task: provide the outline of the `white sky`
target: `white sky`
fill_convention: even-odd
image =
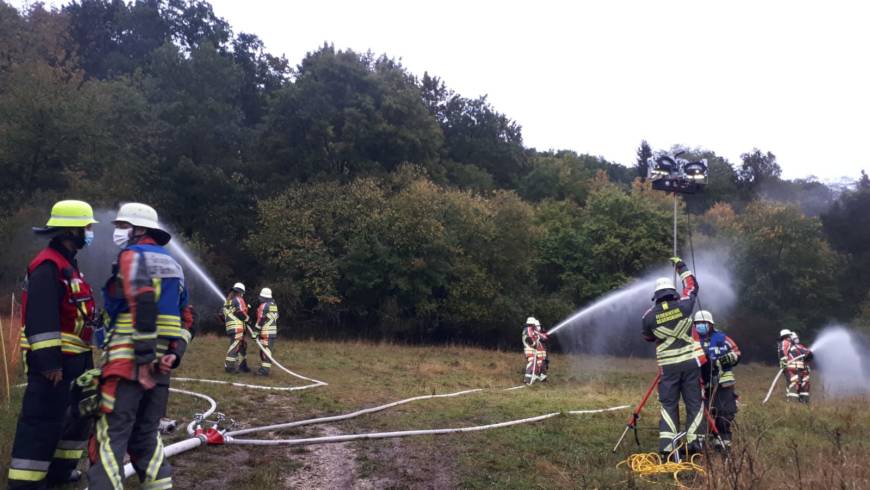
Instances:
[[[263,39],[270,53],[285,55],[294,65],[325,41],[361,52],[369,50],[399,58],[410,71],[421,76],[425,70],[442,78],[449,87],[469,98],[487,93],[495,108],[522,124],[525,144],[540,149],[571,149],[631,165],[639,141],[646,138],[655,149],[681,144],[709,148],[739,164],[739,155],[755,147],[775,153],[787,179],[815,175],[824,180],[858,176],[861,167],[870,171],[870,156],[866,139],[870,134],[870,2],[822,1],[633,1],[623,0],[587,1],[441,0],[436,2],[371,0],[353,1],[210,0],[217,14],[229,21],[235,32],[251,32]]]

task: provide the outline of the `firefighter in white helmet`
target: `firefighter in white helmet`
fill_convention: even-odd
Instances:
[[[274,348],[277,332],[278,308],[270,288],[265,287],[261,289],[259,296],[260,303],[257,310],[256,323],[254,324],[252,338],[259,341],[262,348],[260,354],[261,365],[256,374],[268,377],[271,366],[271,361],[269,357],[274,354]]]
[[[524,383],[531,384],[537,381],[546,381],[548,365],[547,353],[545,343],[548,339],[547,333],[541,329],[541,324],[535,317],[528,317],[523,328],[522,339],[526,361],[526,366],[524,378]]]
[[[694,327],[706,355],[707,362],[701,369],[705,393],[705,405],[715,421],[716,428],[720,439],[714,439],[714,443],[718,449],[727,450],[731,448],[732,428],[733,422],[737,412],[737,397],[735,389],[736,379],[732,370],[740,361],[741,353],[736,343],[723,332],[723,328],[715,323],[712,313],[705,310],[699,310],[693,317]],[[725,447],[719,447],[720,442]]]
[[[798,368],[802,367],[803,363],[803,359],[796,359],[800,355],[795,346],[793,338],[794,333],[788,329],[782,329],[779,333],[779,339],[777,345],[777,352],[779,359],[780,368],[783,370],[787,380],[786,397],[788,401],[797,401],[799,398],[799,381]]]
[[[683,432],[680,426],[679,401],[682,396],[686,408],[685,441],[689,452],[697,452],[701,450],[698,433],[704,418],[700,382],[700,367],[704,360],[704,352],[692,327],[692,316],[698,292],[698,285],[694,275],[680,258],[674,257],[670,259],[683,282],[682,294],[678,292],[674,283],[669,277],[657,279],[652,299],[655,303],[642,317],[642,335],[645,340],[656,343],[656,357],[661,373],[659,385],[659,399],[662,407],[659,436],[659,452],[667,458],[677,448],[674,443],[678,441],[678,436]]]
[[[128,455],[140,481],[139,488],[148,489],[172,488],[171,467],[163,452],[163,444],[159,434],[160,419],[165,414],[169,395],[170,372],[178,367],[191,339],[192,316],[187,299],[188,294],[182,267],[164,247],[172,238],[158,220],[157,212],[150,206],[140,203],[128,203],[121,207],[113,223],[116,227],[112,239],[122,250],[104,289],[104,305],[110,320],[110,334],[106,343],[100,385],[100,415],[96,422],[97,461],[88,471],[90,489],[123,488],[125,459]]]
[[[226,333],[230,342],[225,359],[225,371],[229,373],[250,372],[246,359],[247,345],[244,333],[246,324],[249,320],[248,306],[244,298],[245,288],[244,283],[238,282],[233,285],[227,296],[222,310]]]
[[[792,345],[787,366],[793,373],[789,380],[789,384],[791,392],[797,392],[799,401],[808,404],[810,400],[810,362],[813,357],[813,353],[810,349],[800,342],[797,332],[791,332],[791,341]]]

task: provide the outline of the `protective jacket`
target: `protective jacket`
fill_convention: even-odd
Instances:
[[[548,335],[542,331],[533,326],[526,326],[523,331],[522,341],[525,349],[529,349],[538,350],[543,349],[543,342],[548,341]]]
[[[680,261],[677,265],[677,271],[682,279],[684,288],[679,300],[666,300],[657,303],[645,313],[642,319],[643,338],[648,341],[655,341],[657,362],[664,372],[677,371],[682,370],[687,363],[699,366],[705,362],[704,353],[697,335],[692,327],[692,313],[698,292],[698,286],[694,276],[684,262]]]
[[[104,288],[105,307],[110,319],[109,330],[110,339],[106,347],[107,361],[103,369],[103,394],[101,410],[111,413],[117,377],[134,381],[136,365],[151,363],[167,354],[174,354],[176,358],[173,367],[178,366],[191,338],[192,317],[188,304],[188,294],[182,268],[164,248],[146,236],[123,250],[120,254],[112,275]]]
[[[718,385],[723,388],[732,386],[737,383],[733,373],[733,368],[739,363],[741,355],[739,348],[733,340],[721,331],[714,330],[707,336],[701,338],[701,343],[707,359],[711,364],[702,367],[702,375],[705,385],[710,386],[713,384],[713,380],[718,380]],[[732,352],[735,356],[729,356]]]
[[[223,313],[227,334],[231,331],[243,332],[245,323],[249,319],[248,306],[244,299],[241,296],[236,295],[226,300],[223,309]]]
[[[263,336],[272,336],[277,335],[278,308],[274,300],[270,299],[261,303],[257,310],[256,330]]]
[[[39,372],[61,368],[61,355],[73,355],[90,352],[89,342],[92,332],[89,322],[95,318],[95,304],[90,286],[79,271],[73,257],[61,244],[53,242],[50,246],[45,248],[32,260],[27,269],[26,285],[22,297],[22,318],[26,320],[20,336],[20,345],[24,353],[27,366]],[[29,311],[28,304],[31,277],[40,266],[44,266],[41,275],[54,276],[54,281],[46,281],[45,288],[59,290],[59,303],[47,306],[54,311]],[[50,321],[26,321],[33,314],[38,315],[50,315]],[[35,305],[40,308],[47,305]]]

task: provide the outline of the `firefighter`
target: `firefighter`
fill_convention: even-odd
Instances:
[[[259,338],[260,344],[265,350],[261,349],[260,354],[261,365],[257,372],[258,375],[267,376],[270,374],[271,362],[269,356],[273,355],[275,342],[277,335],[278,308],[273,298],[271,288],[262,288],[259,297],[260,304],[257,310],[256,322],[252,331],[252,339],[256,340]]]
[[[794,345],[793,336],[793,332],[787,329],[782,329],[779,334],[780,339],[777,347],[779,359],[780,367],[785,373],[787,377],[787,382],[786,397],[787,401],[797,401],[799,398],[799,382],[798,367],[802,365],[802,359],[794,359],[799,355]]]
[[[719,438],[713,441],[719,449],[728,450],[731,446],[732,432],[731,427],[737,412],[737,396],[735,391],[736,379],[732,369],[739,363],[741,356],[740,350],[736,343],[717,326],[711,313],[705,310],[700,310],[693,316],[694,326],[704,351],[707,362],[702,368],[702,377],[705,389],[705,398],[706,408],[714,419]],[[724,447],[719,446],[720,442]]]
[[[225,371],[234,374],[240,371],[245,373],[250,372],[246,359],[247,343],[244,333],[246,324],[249,320],[248,306],[244,299],[245,287],[243,283],[237,281],[228,294],[223,307],[223,315],[226,333],[230,341],[225,360]]]
[[[800,342],[799,338],[796,332],[791,333],[792,352],[793,354],[789,363],[790,367],[794,372],[796,376],[795,385],[793,388],[798,394],[798,400],[803,403],[808,404],[810,400],[810,362],[813,357],[813,353],[810,349]]]
[[[171,466],[164,456],[159,424],[168,400],[170,371],[178,366],[191,338],[192,315],[187,302],[188,293],[182,268],[164,247],[172,237],[159,223],[157,212],[150,206],[138,202],[122,205],[113,223],[115,228],[113,240],[122,250],[103,289],[105,308],[110,320],[100,387],[100,413],[96,425],[96,461],[87,472],[91,489],[122,489],[125,457],[127,453],[141,483],[140,488],[163,489],[172,487]]]
[[[682,295],[677,292],[674,282],[669,278],[661,278],[656,281],[653,297],[654,304],[642,317],[642,335],[646,341],[656,342],[656,356],[661,375],[659,386],[659,399],[662,406],[659,437],[659,452],[666,456],[670,455],[676,448],[675,444],[679,430],[679,400],[682,395],[686,410],[685,440],[688,452],[697,452],[701,450],[698,438],[698,431],[704,418],[700,382],[700,367],[705,360],[703,349],[692,327],[692,314],[698,292],[698,284],[693,274],[679,257],[672,257],[672,261],[683,283]]]
[[[55,203],[45,227],[32,229],[37,234],[51,237],[47,246],[28,264],[22,302],[23,327],[20,340],[27,381],[15,435],[8,472],[8,488],[42,488],[77,480],[80,475],[75,469],[85,447],[90,429],[89,420],[72,416],[70,390],[72,381],[94,365],[89,345],[95,313],[95,305],[91,288],[77,268],[76,254],[93,240],[92,224],[96,223],[91,206],[83,201],[65,200]]]
[[[544,342],[548,341],[548,336],[546,332],[542,330],[540,322],[535,317],[528,317],[523,330],[522,339],[526,361],[526,366],[524,379],[524,383],[528,384],[532,384],[536,381],[546,381],[547,377],[546,370],[548,366],[546,348]]]

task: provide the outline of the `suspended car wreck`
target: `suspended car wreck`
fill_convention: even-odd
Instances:
[[[691,194],[699,192],[707,183],[708,168],[706,159],[695,161],[688,161],[678,157],[685,152],[679,152],[672,156],[665,154],[649,158],[648,163],[648,178],[652,183],[653,189],[669,192]]]

